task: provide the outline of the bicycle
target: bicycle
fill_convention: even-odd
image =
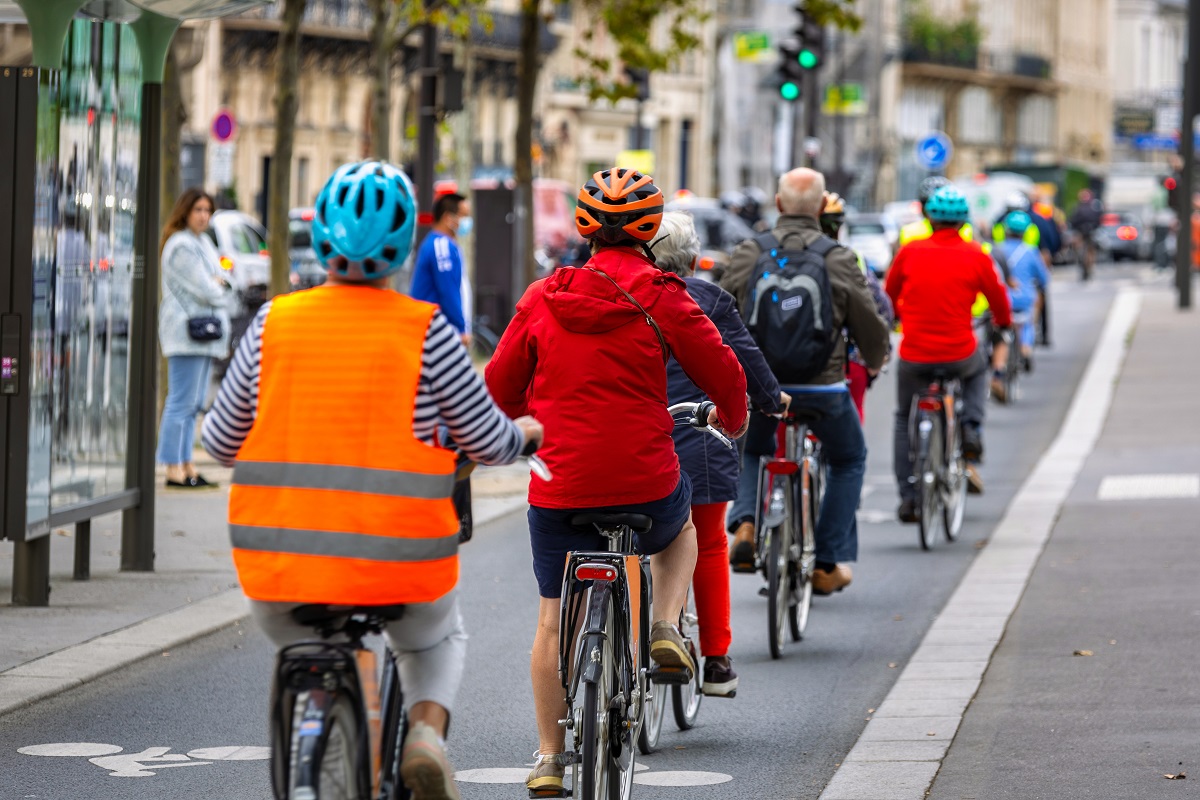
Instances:
[[[1000,333],[1003,339],[1008,345],[1008,354],[1006,359],[1003,383],[1005,392],[1004,401],[1006,405],[1011,405],[1017,402],[1020,396],[1020,376],[1026,369],[1026,363],[1022,349],[1020,332],[1028,320],[1027,315],[1013,313],[1012,327]]]
[[[767,582],[769,650],[773,659],[782,658],[785,641],[785,625],[793,642],[801,641],[807,627],[813,591],[811,582],[815,566],[815,527],[824,489],[824,467],[819,440],[810,434],[808,425],[824,417],[821,412],[805,407],[791,407],[781,416],[784,426],[782,452],[775,457],[760,456],[756,522],[756,558]],[[801,388],[784,388],[797,396],[805,391]]]
[[[933,371],[930,385],[915,398],[910,408],[909,429],[914,478],[919,509],[919,539],[923,551],[932,549],[939,522],[948,541],[954,542],[960,533],[964,515],[967,489],[967,465],[962,453],[962,432],[958,422],[962,409],[961,385],[958,379],[941,371]]]
[[[703,697],[702,674],[698,668],[688,681],[673,680],[667,673],[651,671],[652,683],[665,687],[670,686],[672,712],[677,727],[682,731],[691,729],[695,724]],[[639,750],[644,756],[653,753],[657,748],[666,714],[666,698],[652,687],[646,699],[646,710],[638,741]],[[695,645],[698,620],[693,593],[689,591],[679,619],[679,628],[693,662],[699,666],[699,653]]]
[[[396,662],[390,648],[385,647],[381,670],[375,653],[363,641],[367,635],[381,635],[389,622],[401,618],[403,606],[344,606],[309,604],[292,609],[292,620],[315,630],[319,639],[291,644],[280,649],[273,678],[271,710],[272,784],[277,800],[406,800],[411,796],[399,776],[401,748],[408,728]],[[330,641],[339,636],[344,642]]]
[[[634,535],[649,531],[653,523],[650,517],[629,513],[584,512],[571,517],[572,526],[592,526],[609,542],[607,551],[577,551],[569,553],[564,576],[560,614],[559,676],[566,694],[567,716],[559,723],[572,733],[570,796],[587,800],[623,800],[631,795],[637,747],[648,753],[656,744],[665,709],[654,689],[654,683],[676,686],[676,719],[691,727],[698,712],[702,678],[698,670],[653,667],[649,656],[651,619],[652,581],[648,558],[634,554]],[[673,418],[685,412],[691,416],[685,423],[710,433],[732,448],[731,442],[707,422],[713,403],[682,403],[667,408]],[[642,733],[648,711],[658,728]],[[686,607],[680,622],[694,620],[694,611]],[[686,641],[695,664],[697,652],[689,637]],[[530,790],[530,797],[554,796]]]

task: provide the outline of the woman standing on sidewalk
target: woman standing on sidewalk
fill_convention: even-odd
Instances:
[[[681,469],[687,473],[693,486],[691,512],[697,531],[698,554],[693,581],[704,662],[703,693],[714,696],[733,696],[739,680],[728,656],[731,639],[730,616],[730,571],[725,520],[726,505],[738,495],[739,452],[725,447],[710,436],[687,426],[678,426],[673,433]],[[682,212],[668,212],[663,216],[658,239],[653,246],[657,267],[684,277],[690,295],[718,329],[725,344],[733,350],[745,372],[748,392],[755,406],[768,413],[778,411],[788,401],[741,319],[735,299],[715,284],[692,276],[701,247],[692,219]],[[668,364],[668,403],[698,402],[709,399],[691,381],[674,358]]]
[[[166,484],[168,488],[191,489],[215,486],[198,473],[193,462],[196,416],[203,406],[214,359],[229,355],[230,321],[227,306],[233,296],[232,287],[221,269],[215,246],[205,234],[214,208],[213,199],[199,188],[189,188],[180,196],[163,230],[161,245],[161,299],[159,313],[159,340],[161,349],[168,362],[168,391],[161,419],[157,457],[158,462],[166,465]]]

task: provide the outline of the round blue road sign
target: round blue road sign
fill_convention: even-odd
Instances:
[[[953,152],[953,146],[948,136],[940,131],[936,131],[928,134],[916,142],[915,152],[916,158],[921,166],[929,170],[939,170],[945,167]]]
[[[226,108],[222,108],[217,113],[212,121],[211,132],[213,139],[218,142],[223,143],[230,141],[235,135],[237,128],[237,123],[231,111]]]

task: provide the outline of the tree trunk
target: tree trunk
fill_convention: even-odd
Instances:
[[[532,139],[534,96],[540,67],[538,44],[539,22],[539,0],[521,0],[521,24],[517,81],[517,122],[515,136],[515,213],[517,228],[514,232],[514,288],[528,286],[536,277],[536,263],[533,257],[534,229],[532,194]],[[512,298],[514,305],[521,295],[516,292]]]
[[[288,250],[288,217],[291,189],[290,182],[298,101],[297,87],[300,57],[300,24],[305,10],[306,0],[284,0],[281,30],[277,49],[275,143],[269,176],[268,227],[270,239],[271,265],[270,295],[282,294],[289,289],[290,265]]]
[[[390,10],[393,3],[389,0],[366,0],[372,15],[372,25],[370,33],[370,48],[371,112],[370,127],[371,131],[369,153],[371,157],[385,161],[390,160],[390,110],[391,20]]]

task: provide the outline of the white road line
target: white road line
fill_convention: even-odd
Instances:
[[[984,551],[978,556],[907,666],[820,797],[820,800],[924,800],[1022,593],[1067,496],[1099,436],[1113,396],[1115,382],[1127,349],[1126,336],[1136,321],[1141,302],[1139,290],[1122,287],[1114,301],[1098,343],[1058,435],[1012,501]]]

